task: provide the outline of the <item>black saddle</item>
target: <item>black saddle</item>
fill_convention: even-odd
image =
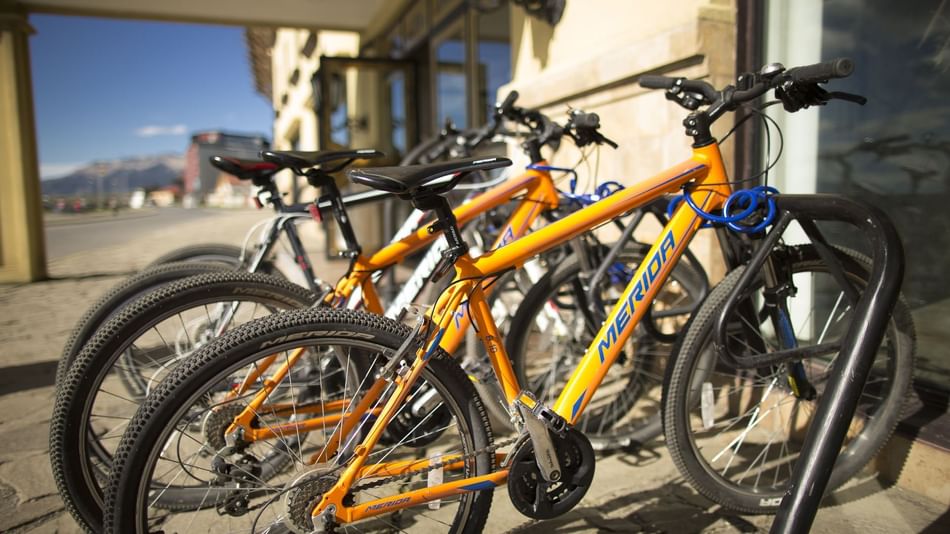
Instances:
[[[272,176],[282,168],[278,165],[268,161],[244,159],[227,156],[211,156],[210,161],[215,167],[242,180],[250,180],[256,185],[263,185],[270,182]]]
[[[467,173],[478,170],[488,170],[510,166],[512,162],[508,158],[490,157],[486,158],[471,158],[420,165],[352,169],[348,173],[352,181],[376,189],[392,193],[404,199],[425,197],[445,193],[455,187]]]
[[[370,159],[385,156],[382,152],[372,149],[359,149],[357,150],[333,151],[279,151],[269,150],[261,152],[261,157],[265,160],[286,167],[297,169],[316,167],[329,163],[342,160],[348,160],[342,165],[346,165],[350,161],[361,159]],[[329,173],[340,169],[328,169]]]

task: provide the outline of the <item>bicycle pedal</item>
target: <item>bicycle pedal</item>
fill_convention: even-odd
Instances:
[[[539,420],[550,430],[561,436],[568,428],[568,424],[566,420],[550,408],[538,401],[532,392],[523,389],[517,396],[514,403],[517,408],[521,411],[527,410],[532,415]]]

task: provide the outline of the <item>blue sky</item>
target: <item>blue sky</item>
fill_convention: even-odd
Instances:
[[[273,112],[265,98],[255,92],[242,28],[217,26],[40,15],[29,17],[37,32],[30,40],[41,177],[48,178],[63,174],[90,161],[185,151],[191,132],[208,128],[270,135]]]

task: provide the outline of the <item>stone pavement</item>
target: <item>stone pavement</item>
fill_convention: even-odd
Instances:
[[[99,248],[65,257],[50,264],[51,280],[34,284],[0,287],[0,431],[4,437],[0,449],[0,532],[79,532],[55,491],[47,456],[47,427],[52,404],[55,367],[65,339],[85,309],[118,280],[141,269],[150,259],[181,245],[205,242],[241,242],[244,231],[262,216],[257,212],[236,211],[153,231],[132,244]],[[742,532],[768,531],[770,517],[742,517],[724,512],[694,492],[680,478],[660,442],[638,451],[599,458],[594,485],[576,510],[561,518],[541,523],[527,520],[513,509],[503,489],[496,492],[492,514],[485,532],[552,533],[599,532]],[[883,487],[871,474],[837,493],[820,512],[813,531],[833,533],[950,532],[950,515],[938,503],[895,487]],[[338,272],[344,266],[334,262],[322,268]],[[315,253],[314,260],[319,262],[323,255]]]

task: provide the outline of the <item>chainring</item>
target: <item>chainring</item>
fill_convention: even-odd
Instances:
[[[550,519],[561,515],[573,509],[585,495],[593,480],[595,464],[594,452],[590,442],[584,434],[570,427],[561,435],[551,433],[553,443],[560,467],[560,479],[555,482],[547,482],[542,476],[535,458],[534,445],[530,439],[524,439],[517,445],[509,458],[508,493],[513,506],[521,513],[529,518],[541,520]]]

